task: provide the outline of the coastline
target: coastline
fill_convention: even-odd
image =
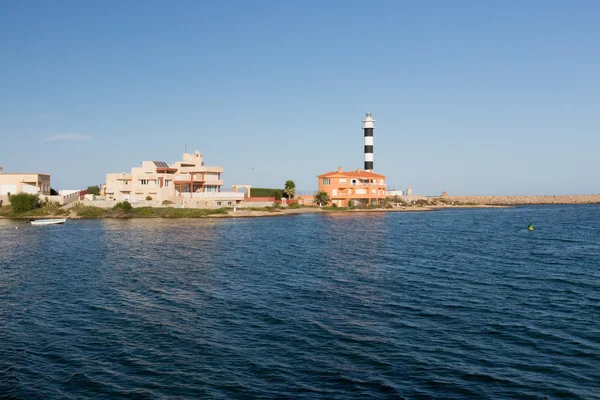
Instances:
[[[531,196],[516,196],[512,195],[506,196],[449,196],[445,198],[446,201],[466,203],[481,205],[550,205],[554,204],[558,205],[581,204],[600,204],[600,194],[590,194],[588,195],[553,195]]]
[[[499,208],[510,208],[525,205],[567,205],[600,204],[600,195],[576,195],[572,196],[451,196],[443,198],[430,198],[418,201],[413,204],[400,204],[391,208],[355,209],[327,207],[275,208],[266,207],[262,209],[237,208],[235,212],[231,209],[171,209],[167,212],[166,209],[156,208],[147,213],[142,213],[118,211],[93,207],[88,208],[96,209],[96,213],[79,215],[76,209],[70,209],[68,215],[61,214],[57,215],[50,214],[42,215],[38,213],[30,215],[20,215],[0,214],[0,219],[24,220],[30,219],[66,218],[71,220],[86,219],[144,219],[155,218],[178,219],[217,218],[244,218],[273,217],[304,214],[309,213],[356,214],[392,212],[430,212],[448,209]]]
[[[305,214],[310,213],[337,214],[358,214],[377,213],[400,212],[432,212],[447,209],[456,209],[460,208],[464,209],[481,208],[507,208],[511,206],[495,205],[441,205],[419,206],[413,205],[390,208],[366,209],[340,209],[330,208],[308,207],[290,209],[285,208],[270,210],[253,210],[240,208],[233,212],[233,210],[227,210],[227,213],[217,213],[204,215],[184,217],[171,217],[156,215],[139,215],[123,213],[104,215],[93,217],[80,216],[74,210],[68,215],[22,215],[16,216],[4,215],[0,215],[0,219],[22,220],[33,219],[65,218],[70,220],[91,219],[188,219],[211,218],[247,218],[274,217]]]

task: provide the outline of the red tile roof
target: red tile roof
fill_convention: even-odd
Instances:
[[[355,171],[340,171],[342,172],[335,171],[326,173],[318,176],[318,178],[331,177],[346,177],[369,178],[385,178],[385,175],[378,174],[368,171],[360,170]]]

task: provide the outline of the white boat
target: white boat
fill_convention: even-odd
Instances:
[[[35,226],[48,225],[59,224],[63,224],[66,222],[66,218],[61,218],[59,219],[46,219],[34,220],[30,221],[31,225]]]

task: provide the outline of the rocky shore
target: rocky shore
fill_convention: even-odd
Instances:
[[[580,195],[558,196],[451,196],[445,197],[446,200],[477,205],[507,205],[560,204],[600,204],[600,194],[595,194],[593,195]]]

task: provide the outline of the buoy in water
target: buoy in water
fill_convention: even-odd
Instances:
[[[527,229],[530,231],[533,231],[534,229],[534,227],[531,219],[530,218],[529,224]]]

